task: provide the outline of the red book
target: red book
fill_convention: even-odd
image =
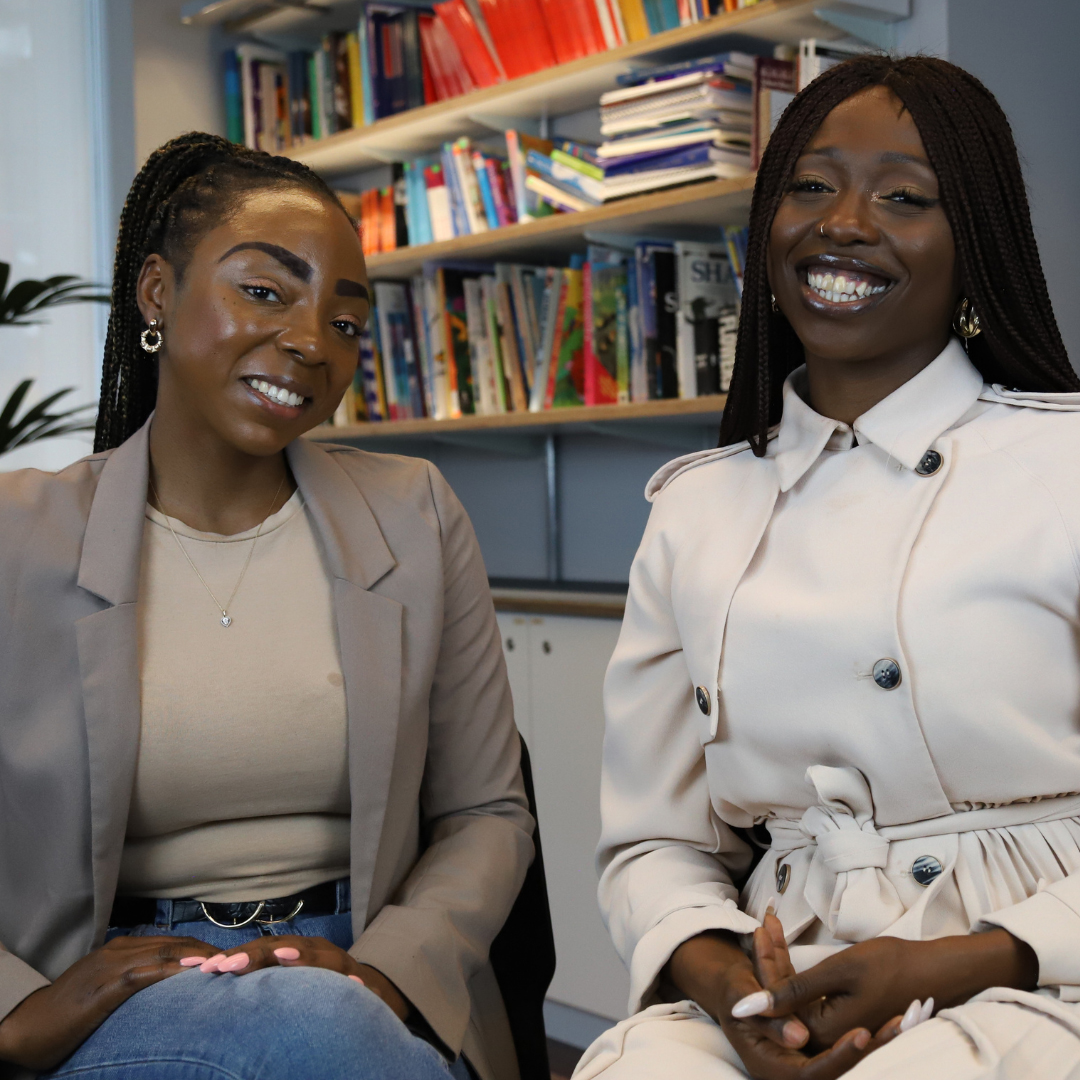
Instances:
[[[576,11],[585,45],[588,54],[604,51],[608,48],[596,4],[596,0],[572,0],[571,9]]]
[[[426,13],[419,13],[417,17],[417,27],[420,40],[420,59],[423,83],[424,103],[429,105],[450,95],[440,94],[436,88],[433,69],[424,46],[424,24],[427,23],[430,31],[430,24],[434,22],[434,16]]]
[[[511,11],[514,21],[514,26],[529,58],[530,71],[541,71],[557,65],[559,61],[550,33],[550,27],[544,17],[544,12],[539,0],[499,0],[512,3]]]
[[[537,0],[542,22],[547,28],[557,63],[565,63],[583,56],[588,53],[580,27],[580,20],[571,14],[570,10],[579,0],[573,0]]]
[[[442,22],[435,18],[429,25],[426,39],[422,37],[422,42],[426,41],[433,70],[440,72],[447,98],[470,92],[477,88],[466,67],[455,42]]]
[[[520,25],[512,8],[512,0],[479,0],[479,6],[491,37],[508,79],[512,79],[528,74],[535,69],[526,44],[522,37],[522,29],[535,30]]]
[[[451,37],[473,82],[480,87],[487,87],[502,81],[497,65],[491,56],[473,18],[463,0],[448,0],[435,6],[436,15]]]

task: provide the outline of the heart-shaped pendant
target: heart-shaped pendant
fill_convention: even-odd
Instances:
[[[226,614],[223,613],[222,617],[220,621],[222,626],[228,628],[232,623],[232,618]]]

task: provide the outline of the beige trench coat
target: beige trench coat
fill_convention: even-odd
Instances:
[[[631,972],[630,1013],[655,1006],[658,975],[678,944],[707,929],[751,933],[774,893],[796,965],[803,969],[836,948],[883,933],[917,940],[1002,925],[1034,948],[1040,963],[1040,994],[1022,995],[1029,1006],[1050,1013],[1080,999],[1080,394],[1023,394],[985,385],[956,339],[928,368],[854,423],[859,450],[835,456],[829,468],[854,470],[829,511],[830,528],[850,545],[820,549],[822,558],[843,558],[864,587],[793,616],[821,629],[809,663],[793,647],[773,669],[758,672],[763,708],[735,718],[725,713],[723,669],[728,611],[782,497],[808,474],[836,428],[786,389],[784,418],[764,458],[754,458],[745,444],[689,455],[664,467],[646,489],[654,508],[632,569],[626,615],[604,688],[607,723],[603,771],[600,905],[616,946]],[[730,828],[766,823],[772,846],[741,893],[734,885],[749,862],[749,848]],[[895,658],[904,679],[886,691],[871,676],[879,658]],[[617,1057],[625,1031],[597,1046],[581,1076],[600,1075],[599,1056]],[[1063,1013],[1080,1037],[1080,1017],[1070,1005]],[[773,597],[780,622],[790,597]]]
[[[506,1015],[486,953],[512,906],[533,855],[532,829],[519,768],[519,746],[499,635],[480,553],[467,515],[437,470],[426,462],[297,440],[286,450],[331,577],[347,704],[352,812],[351,873],[355,958],[382,971],[400,987],[451,1051],[463,1050],[485,1080],[516,1080],[517,1066]],[[140,723],[140,690],[136,651],[136,605],[148,469],[148,424],[118,449],[84,459],[55,475],[24,469],[0,477],[0,1017],[103,941],[116,886],[134,775]]]

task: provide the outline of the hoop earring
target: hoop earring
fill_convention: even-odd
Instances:
[[[957,334],[966,340],[970,340],[981,333],[980,319],[968,297],[963,297],[957,306],[952,325]]]
[[[771,309],[773,313],[780,314],[780,310],[777,303],[776,299],[775,294],[771,294]]]
[[[820,235],[824,238],[825,237],[824,224],[823,220],[819,225],[819,231]]]
[[[157,353],[163,345],[163,336],[160,330],[158,330],[158,321],[155,319],[150,319],[149,328],[141,333],[140,338],[140,344],[143,350],[151,354]],[[154,341],[150,342],[150,335],[154,335]]]

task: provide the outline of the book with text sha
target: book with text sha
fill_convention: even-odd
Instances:
[[[725,245],[720,243],[714,245],[679,241],[675,245],[678,280],[677,360],[681,397],[687,398],[721,393],[720,350],[720,319],[737,311],[738,296]]]

